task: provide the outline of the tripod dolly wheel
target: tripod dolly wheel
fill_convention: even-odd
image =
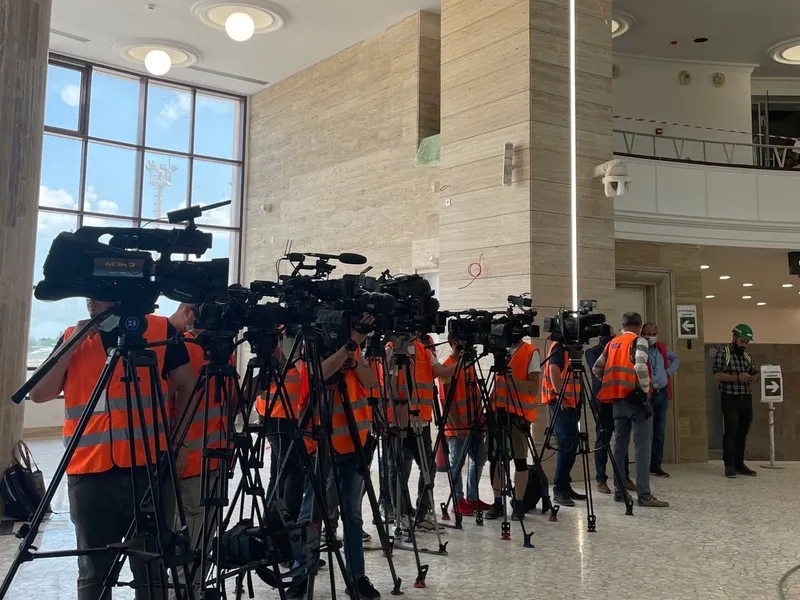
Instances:
[[[534,546],[531,541],[532,535],[533,537],[534,532],[531,532],[524,535],[524,540],[523,547],[528,548],[534,548]]]
[[[550,522],[558,522],[558,514],[560,507],[560,505],[553,505],[551,508],[551,513],[549,519]]]
[[[440,503],[441,513],[441,520],[445,521],[449,521],[450,520],[450,516],[447,508],[447,504],[445,502],[441,502],[443,503]]]
[[[476,526],[483,526],[484,524],[484,516],[483,511],[482,511],[478,509],[474,511],[475,518],[475,522]]]
[[[503,521],[501,524],[501,540],[507,541],[511,539],[511,523],[508,521]]]

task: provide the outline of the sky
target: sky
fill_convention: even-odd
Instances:
[[[146,101],[145,146],[159,149],[144,151],[144,169],[142,185],[142,223],[189,204],[189,159],[169,152],[190,152],[192,121],[192,99],[190,90],[150,84]],[[98,142],[87,142],[84,209],[108,216],[84,216],[84,225],[126,227],[134,225],[137,150]],[[88,135],[110,141],[136,144],[141,130],[140,100],[141,88],[138,80],[94,70],[91,83]],[[82,141],[47,133],[44,138],[39,203],[41,208],[78,209],[80,200]],[[238,160],[240,109],[237,101],[198,93],[194,131],[194,153],[210,158]],[[45,126],[74,130],[78,128],[82,73],[50,64],[48,72],[45,114]],[[191,204],[206,205],[239,196],[240,170],[239,166],[195,158],[191,176]],[[84,299],[70,299],[52,303],[33,300],[30,340],[58,337],[64,329],[86,315]],[[39,210],[33,284],[41,280],[44,261],[55,236],[62,231],[74,231],[78,225],[76,216]],[[231,247],[237,242],[236,233],[210,230],[213,234],[213,247],[202,256],[202,260],[232,256]],[[196,222],[200,225],[237,227],[229,206],[209,212]],[[178,303],[161,298],[159,313],[170,315]],[[164,183],[160,214],[157,214],[156,181]]]

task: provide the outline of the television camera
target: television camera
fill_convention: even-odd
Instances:
[[[591,338],[610,335],[612,329],[606,322],[606,316],[601,313],[592,313],[597,305],[597,300],[580,300],[578,311],[565,310],[552,317],[546,317],[544,321],[544,331],[550,334],[549,339],[566,345],[587,344]]]
[[[532,299],[526,295],[515,296],[511,295],[507,297],[508,309],[501,311],[488,311],[472,309],[467,311],[438,313],[444,318],[450,318],[448,325],[449,336],[468,346],[482,345],[484,354],[495,353],[507,350],[525,337],[538,337],[540,333],[539,326],[533,323],[538,312],[532,307]]]

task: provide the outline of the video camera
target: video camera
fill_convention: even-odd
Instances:
[[[537,312],[532,306],[532,299],[525,295],[507,297],[509,307],[503,311],[485,311],[473,309],[454,313],[446,312],[438,314],[451,319],[448,324],[448,336],[465,345],[482,345],[484,354],[503,352],[522,341],[524,337],[539,337],[540,329],[534,322]],[[519,308],[522,312],[515,312],[515,308]]]
[[[544,323],[544,331],[550,334],[549,339],[567,345],[588,343],[591,338],[610,335],[612,329],[606,322],[606,316],[601,313],[592,313],[597,304],[597,300],[581,300],[577,311],[563,311],[553,317],[546,317]]]
[[[179,302],[199,303],[224,293],[228,282],[229,259],[214,259],[210,261],[172,261],[173,254],[192,254],[199,257],[212,246],[212,235],[198,230],[193,220],[205,211],[231,203],[227,201],[204,207],[195,206],[168,213],[169,223],[189,222],[186,227],[169,230],[107,227],[81,227],[75,233],[63,232],[54,239],[43,267],[44,279],[35,286],[34,298],[45,301],[55,301],[73,297],[81,297],[138,307],[151,313],[160,294]],[[110,235],[108,243],[101,242],[100,237]],[[150,252],[157,252],[161,255],[156,260]]]

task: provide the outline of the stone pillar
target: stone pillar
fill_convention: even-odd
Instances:
[[[0,472],[7,467],[12,446],[22,435],[24,406],[11,403],[10,396],[24,381],[31,305],[31,293],[37,220],[38,195],[42,154],[44,111],[51,8],[51,0],[0,0],[0,126]]]
[[[444,308],[504,308],[506,295],[532,291],[541,316],[552,314],[563,305],[571,305],[569,130],[569,0],[442,0],[441,39],[441,184],[439,193],[441,298]],[[611,59],[611,33],[596,0],[577,0],[578,12],[577,79],[579,214],[579,296],[599,300],[599,309],[613,309],[615,296],[613,200],[605,198],[600,183],[592,178],[593,167],[612,158]],[[503,151],[506,142],[514,144],[512,185],[502,186]],[[473,281],[468,269],[470,263],[480,263],[480,276]],[[611,2],[602,0],[607,17],[611,15]]]

